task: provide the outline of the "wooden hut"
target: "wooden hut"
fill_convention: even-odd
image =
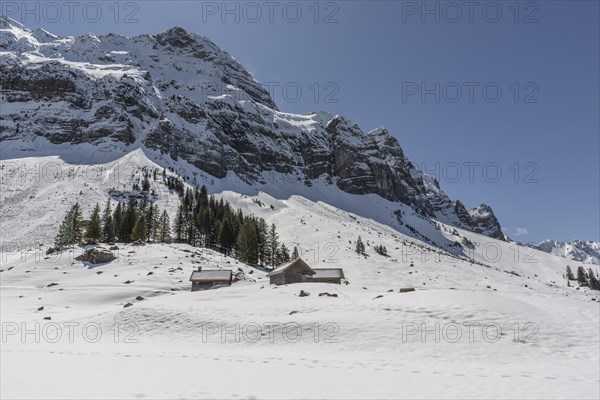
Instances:
[[[313,269],[304,261],[300,258],[299,258],[284,264],[276,268],[268,274],[271,284],[280,285],[293,283],[310,282],[315,282],[341,284],[341,280],[345,278],[342,268]]]
[[[270,279],[270,284],[281,285],[291,283],[307,282],[315,272],[309,265],[300,258],[299,258],[279,266],[273,270],[267,275]]]
[[[326,269],[314,269],[315,274],[311,276],[308,282],[317,282],[326,283],[341,284],[341,280],[345,278],[342,268],[328,268]]]
[[[230,286],[232,282],[232,270],[203,270],[200,268],[195,271],[194,270],[189,279],[192,283],[191,292],[196,291],[208,289],[218,285],[225,285]]]

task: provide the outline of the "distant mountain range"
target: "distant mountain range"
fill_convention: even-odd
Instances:
[[[535,247],[540,250],[550,254],[556,255],[582,263],[600,264],[600,242],[586,241],[577,240],[566,242],[562,242],[551,240],[545,240]]]

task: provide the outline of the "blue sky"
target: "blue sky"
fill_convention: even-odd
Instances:
[[[414,1],[231,2],[171,1],[120,2],[117,8],[114,1],[78,2],[71,6],[64,2],[2,2],[2,12],[32,28],[39,26],[59,35],[115,32],[129,36],[141,33],[155,33],[176,25],[206,36],[239,60],[260,82],[273,82],[275,100],[282,111],[303,113],[321,109],[341,114],[358,123],[365,132],[383,125],[397,138],[411,160],[418,166],[437,177],[446,193],[470,207],[482,202],[492,205],[508,236],[524,242],[536,242],[549,238],[561,240],[600,240],[600,60],[599,1],[519,1],[490,2]]]

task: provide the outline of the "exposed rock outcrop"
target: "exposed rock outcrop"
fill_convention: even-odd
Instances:
[[[498,222],[490,207],[482,205],[467,211],[463,205],[448,198],[435,179],[422,173],[408,160],[398,142],[384,127],[366,133],[347,118],[323,112],[300,115],[279,112],[268,91],[226,52],[204,37],[176,27],[156,35],[142,35],[129,38],[113,34],[98,36],[91,34],[75,37],[61,38],[44,31],[31,31],[9,18],[0,17],[1,41],[0,72],[2,76],[2,103],[9,104],[0,119],[0,141],[46,139],[52,143],[82,143],[126,149],[134,145],[157,151],[176,160],[184,160],[215,178],[223,178],[232,172],[247,183],[263,182],[264,172],[278,172],[287,180],[310,186],[319,178],[346,192],[354,194],[376,194],[386,199],[409,205],[422,215],[500,239],[505,239]]]

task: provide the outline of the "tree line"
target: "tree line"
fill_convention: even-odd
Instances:
[[[228,202],[208,194],[206,186],[192,188],[186,188],[182,179],[177,176],[167,175],[163,169],[162,178],[166,186],[179,194],[181,201],[174,219],[171,223],[168,213],[149,201],[147,195],[151,191],[150,174],[145,172],[141,184],[135,183],[132,189],[143,192],[141,196],[129,196],[126,202],[118,202],[113,210],[109,198],[102,210],[97,203],[88,219],[84,220],[79,203],[75,203],[66,214],[60,226],[55,239],[55,244],[57,248],[75,244],[104,242],[109,243],[114,242],[133,243],[146,242],[167,243],[172,242],[189,244],[193,246],[209,248],[227,255],[235,256],[245,263],[252,264],[260,264],[273,267],[298,257],[298,249],[294,247],[292,255],[284,243],[280,242],[275,224],[268,225],[264,219],[245,214],[239,209],[235,210]],[[158,180],[157,169],[153,173],[154,180]]]
[[[280,242],[275,224],[268,225],[264,219],[244,214],[240,209],[234,210],[229,203],[222,199],[218,200],[208,193],[204,185],[199,189],[186,189],[173,222],[173,238],[175,242],[210,248],[227,255],[235,255],[243,262],[251,264],[260,264],[273,267],[292,259],[289,250],[285,244]]]
[[[586,273],[585,269],[580,265],[577,269],[577,276],[575,277],[570,266],[566,266],[566,273],[567,285],[570,286],[570,281],[577,281],[580,286],[589,286],[590,289],[595,290],[600,290],[600,282],[590,267]]]
[[[156,204],[150,204],[145,196],[139,203],[134,196],[130,196],[126,204],[118,203],[113,211],[109,198],[102,211],[98,203],[93,209],[88,219],[84,220],[79,203],[75,203],[65,215],[55,238],[55,245],[59,248],[69,245],[87,243],[104,242],[109,243],[117,241],[126,243],[148,241],[167,243],[171,241],[171,225],[169,216],[165,209],[161,212]]]

